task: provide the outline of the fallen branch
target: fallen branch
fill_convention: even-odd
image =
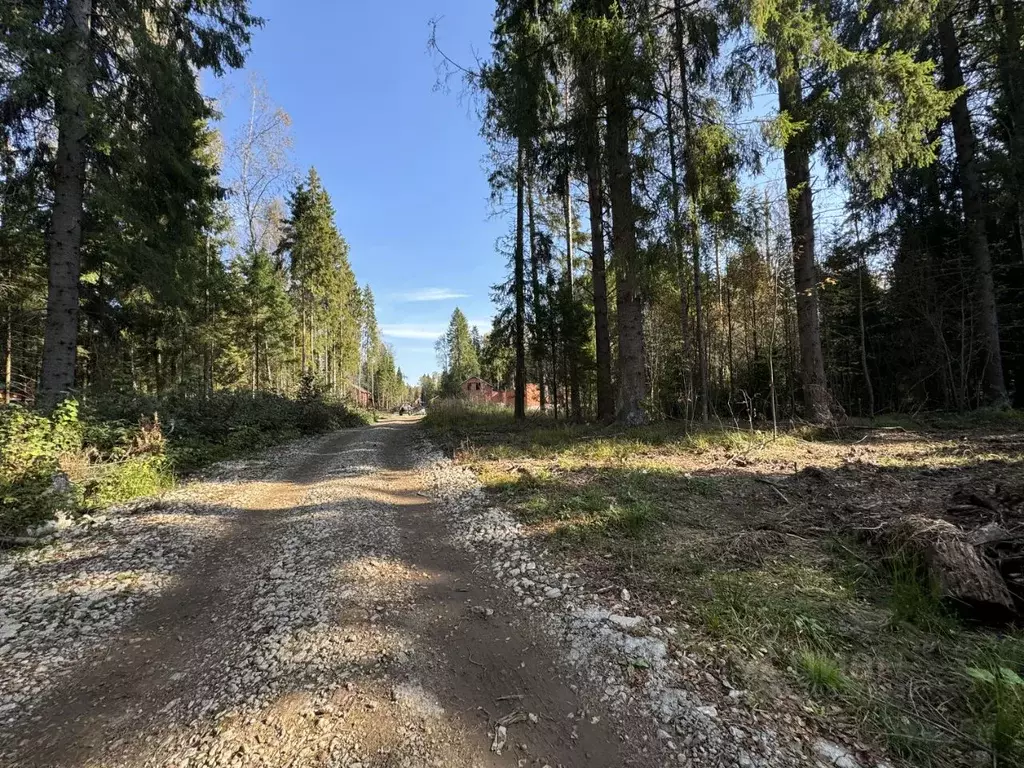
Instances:
[[[776,484],[762,477],[754,477],[755,481],[761,483],[770,487],[787,505],[791,504],[790,500],[786,496]]]

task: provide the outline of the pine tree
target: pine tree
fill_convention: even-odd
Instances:
[[[467,379],[480,374],[480,365],[467,320],[463,312],[456,307],[451,317],[447,331],[437,341],[438,358],[443,370],[442,379],[442,389],[447,396],[454,396],[459,393],[463,382]]]
[[[271,361],[287,355],[291,347],[291,336],[294,323],[291,305],[284,285],[283,276],[276,270],[271,256],[265,250],[260,250],[250,256],[241,256],[236,266],[241,285],[238,294],[235,315],[239,319],[240,346],[251,352],[250,365],[250,385],[253,392],[265,388],[273,388]]]
[[[302,371],[311,370],[337,393],[342,382],[355,380],[360,366],[362,299],[348,260],[348,247],[334,224],[335,211],[315,169],[310,169],[305,182],[298,185],[290,197],[290,212],[279,249],[281,255],[287,256],[291,281],[291,290],[299,318],[299,343]]]
[[[44,409],[52,407],[74,389],[79,325],[79,284],[82,268],[83,226],[93,191],[85,185],[92,169],[104,160],[111,135],[118,138],[113,127],[134,125],[160,131],[160,100],[179,105],[189,120],[203,117],[194,69],[240,67],[252,27],[260,21],[249,14],[246,0],[228,0],[216,4],[148,1],[126,5],[100,0],[70,0],[57,10],[42,5],[8,16],[13,34],[4,36],[13,65],[6,93],[17,94],[3,112],[5,127],[38,123],[52,125],[57,140],[48,241],[49,284],[39,403]],[[55,52],[53,56],[36,55],[41,49]],[[24,145],[31,136],[18,136]]]

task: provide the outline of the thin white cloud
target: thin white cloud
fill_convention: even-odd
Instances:
[[[443,329],[435,326],[420,324],[383,324],[380,328],[381,334],[387,337],[401,339],[434,340],[443,334]]]
[[[424,302],[441,301],[466,298],[470,295],[453,289],[445,288],[435,288],[426,288],[409,292],[396,294],[396,298],[400,301],[405,302]]]

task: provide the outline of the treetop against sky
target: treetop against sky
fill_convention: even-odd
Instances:
[[[399,0],[395,3],[338,3],[331,0],[299,0],[287,3],[256,0],[251,8],[267,22],[254,33],[252,49],[244,69],[219,78],[204,77],[204,92],[218,99],[224,133],[229,135],[248,118],[247,79],[255,72],[265,81],[270,98],[292,117],[293,165],[301,172],[314,165],[333,200],[338,228],[349,243],[351,264],[360,282],[372,286],[383,339],[395,347],[397,362],[410,379],[437,368],[433,343],[443,332],[456,304],[483,333],[491,326],[490,286],[503,278],[503,264],[494,255],[496,240],[507,232],[506,221],[493,210],[483,162],[487,152],[474,106],[460,101],[458,92],[437,92],[437,64],[427,49],[430,19],[441,18],[440,31],[452,52],[471,62],[475,51],[487,51],[492,25],[493,3],[470,0]]]

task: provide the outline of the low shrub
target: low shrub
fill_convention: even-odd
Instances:
[[[59,511],[76,507],[78,499],[75,486],[60,477],[66,460],[79,454],[82,448],[82,432],[78,417],[77,402],[66,401],[48,418],[16,405],[0,409],[0,533],[6,535],[15,533],[53,518]]]
[[[327,399],[310,385],[300,401],[266,393],[218,392],[206,397],[176,393],[160,399],[147,396],[91,399],[81,409],[75,400],[65,401],[48,417],[16,405],[0,408],[0,536],[17,535],[64,512],[83,511],[156,493],[170,486],[176,474],[185,474],[217,461],[248,454],[289,439],[370,423],[369,414]]]
[[[1019,760],[1024,760],[1024,679],[1015,671],[997,661],[984,667],[969,667],[966,671],[973,684],[971,695],[971,706],[978,729],[994,757],[993,765],[1020,765]]]

